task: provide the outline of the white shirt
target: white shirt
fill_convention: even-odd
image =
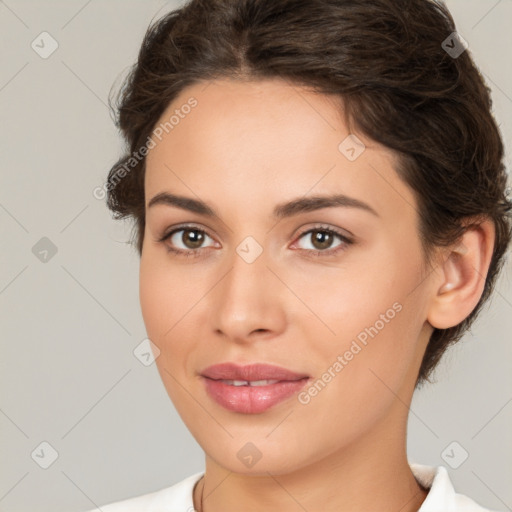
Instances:
[[[455,492],[446,469],[444,466],[433,467],[414,463],[410,463],[411,470],[416,479],[421,485],[429,490],[428,494],[418,512],[494,512],[484,508],[468,497]],[[198,472],[173,485],[154,492],[106,505],[101,507],[102,512],[194,512],[193,499],[193,488],[197,481],[203,476],[204,472]],[[87,512],[96,512],[100,509],[95,509]]]

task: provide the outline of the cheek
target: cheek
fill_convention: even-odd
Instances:
[[[349,264],[338,267],[329,267],[297,270],[293,268],[282,271],[283,279],[306,307],[298,308],[295,317],[290,319],[290,325],[300,325],[310,330],[305,338],[320,340],[327,353],[332,353],[333,348],[342,349],[346,343],[359,336],[363,341],[377,330],[379,334],[390,329],[390,325],[398,323],[404,315],[397,311],[402,308],[405,298],[419,281],[413,265],[404,264],[388,251],[387,258],[385,248],[373,254],[379,258],[356,257]],[[316,342],[312,347],[320,348]]]
[[[148,337],[154,342],[161,352],[156,361],[161,376],[169,393],[173,395],[173,390],[177,385],[171,375],[181,381],[190,370],[189,362],[197,347],[197,339],[200,339],[198,326],[203,324],[197,320],[197,315],[202,313],[200,300],[206,291],[199,284],[200,277],[192,278],[181,270],[165,261],[160,261],[158,256],[149,252],[141,257],[139,276],[139,296],[142,314]]]
[[[156,261],[143,255],[140,262],[139,279],[139,296],[142,314],[147,335],[159,349],[160,353],[155,362],[165,388],[172,402],[176,404],[180,399],[179,387],[175,382],[184,380],[180,372],[187,355],[179,345],[179,343],[173,343],[173,338],[179,330],[179,319],[185,314],[180,311],[183,306],[180,294],[176,293],[177,282],[169,272],[163,272]]]
[[[161,280],[159,279],[160,273],[157,267],[150,262],[147,257],[143,254],[140,262],[139,279],[139,297],[142,314],[148,336],[160,347],[159,339],[162,331],[165,327],[164,322],[165,317],[164,312],[167,306],[164,294],[165,287],[161,286]]]
[[[334,275],[314,285],[311,299],[312,309],[319,312],[323,322],[332,332],[320,338],[320,343],[310,345],[310,350],[317,352],[318,360],[323,362],[323,367],[316,367],[321,374],[333,366],[341,355],[343,369],[338,365],[330,371],[343,376],[333,387],[350,385],[352,398],[375,397],[376,386],[384,393],[390,393],[386,386],[395,391],[400,387],[417,354],[420,333],[425,321],[425,306],[421,288],[421,269],[419,255],[411,251],[407,258],[394,251],[377,251],[380,259],[361,263],[358,268],[339,276]],[[321,325],[317,319],[312,319],[307,325],[309,339],[319,339],[318,330]],[[348,406],[355,406],[347,397]]]
[[[139,276],[139,297],[142,315],[149,337],[153,336],[161,341],[172,337],[173,326],[179,325],[180,319],[184,317],[193,304],[197,302],[200,296],[200,290],[194,280],[185,278],[183,271],[179,271],[177,266],[171,264],[164,258],[149,251],[141,257]]]
[[[316,365],[317,372],[310,388],[305,388],[299,408],[303,408],[304,420],[312,430],[318,428],[306,419],[313,417],[323,417],[327,419],[314,434],[324,437],[325,443],[335,445],[341,442],[349,444],[386,416],[393,407],[401,414],[408,399],[408,377],[416,357],[416,348],[417,328],[412,308],[404,307],[387,322],[375,322],[374,315],[367,312],[360,326],[356,325],[361,319],[350,321],[350,329],[364,335],[359,337],[341,334],[334,345],[324,349],[321,364]],[[342,322],[339,322],[340,331],[342,334]],[[373,312],[381,312],[377,306]],[[385,307],[382,313],[387,314]]]

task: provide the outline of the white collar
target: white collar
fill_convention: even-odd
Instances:
[[[426,498],[417,512],[493,512],[482,507],[477,503],[468,497],[464,495],[456,493],[451,481],[446,467],[442,466],[435,467],[408,462],[415,478],[421,485],[429,490]]]

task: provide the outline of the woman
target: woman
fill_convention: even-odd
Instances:
[[[103,511],[366,511],[483,511],[475,501],[454,491],[445,468],[409,464],[406,453],[406,421],[414,389],[426,382],[448,346],[461,338],[492,291],[511,236],[502,143],[493,115],[488,91],[445,7],[431,0],[193,0],[150,26],[119,102],[119,124],[130,150],[111,170],[107,184],[108,205],[118,218],[133,217],[140,261],[140,296],[142,313],[163,383],[179,414],[205,453],[205,470],[167,489],[101,507]]]

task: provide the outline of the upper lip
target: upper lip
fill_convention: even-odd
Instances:
[[[209,366],[202,371],[201,375],[208,378],[216,380],[237,380],[250,381],[267,380],[294,381],[309,377],[308,375],[294,372],[290,370],[274,365],[259,363],[244,365],[240,365],[229,362]]]

